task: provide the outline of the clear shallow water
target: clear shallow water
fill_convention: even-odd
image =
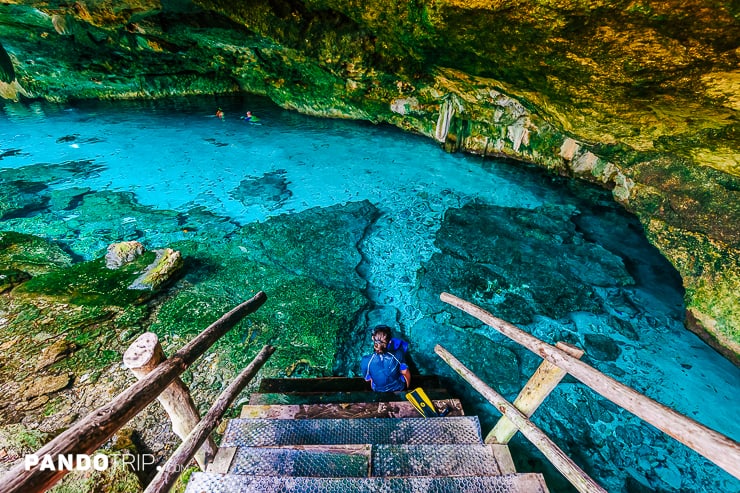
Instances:
[[[415,301],[416,273],[438,250],[434,242],[445,212],[476,200],[489,205],[532,210],[549,204],[579,209],[581,229],[588,232],[589,240],[624,258],[637,284],[618,293],[630,302],[614,302],[613,311],[631,310],[639,342],[612,331],[608,336],[620,342],[621,354],[614,364],[597,365],[602,371],[734,439],[740,440],[740,371],[684,329],[680,279],[642,237],[633,220],[612,204],[607,192],[569,183],[522,166],[442,152],[434,142],[390,128],[351,122],[315,119],[277,109],[262,100],[198,100],[149,103],[88,103],[66,106],[5,104],[0,123],[0,179],[43,180],[49,189],[78,194],[90,191],[128,192],[147,211],[177,211],[185,229],[218,231],[220,222],[192,224],[193,210],[206,210],[230,225],[242,225],[279,215],[367,199],[383,213],[362,243],[364,261],[357,269],[368,283],[367,296],[378,308],[367,317],[379,317],[393,309],[408,337],[420,333],[429,315]],[[651,470],[664,491],[740,491],[740,482],[684,451],[674,464],[671,450],[660,450],[661,444],[642,440],[641,448],[623,452],[639,456],[631,472],[616,474],[604,465],[601,481],[617,492],[627,476],[643,477]],[[104,218],[85,226],[74,210],[45,214],[44,207],[0,220],[0,230],[13,230],[51,237],[85,260],[103,255],[108,244],[95,235],[102,224],[126,237],[144,221],[136,215]],[[561,321],[540,317],[526,328],[545,340],[554,326],[579,334],[600,334],[609,329],[602,315],[576,311]],[[161,247],[182,239],[187,233],[148,227],[136,233],[147,247]],[[574,385],[565,384],[556,392],[557,398],[578,408],[593,399]],[[617,424],[599,421],[595,427],[602,436],[615,437]],[[260,125],[249,125],[238,118],[248,108],[261,118]],[[524,380],[528,377],[537,361],[522,358]],[[605,287],[593,286],[604,299],[616,296]],[[212,116],[218,104],[226,111],[224,122]],[[567,421],[569,417],[552,410],[541,418],[550,416]],[[641,491],[634,482],[623,491]],[[77,221],[75,228],[63,227]]]

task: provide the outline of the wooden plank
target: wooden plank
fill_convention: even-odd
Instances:
[[[384,393],[369,391],[361,392],[310,392],[278,393],[254,393],[250,395],[249,404],[267,405],[278,404],[308,404],[331,403],[368,402],[385,402],[404,401],[406,392],[392,392]],[[428,396],[432,399],[446,399],[451,398],[450,394],[444,389],[425,389]]]
[[[409,401],[397,401],[395,402],[376,402],[309,404],[287,405],[246,405],[242,407],[240,418],[294,419],[306,419],[339,418],[347,419],[360,418],[395,418],[420,417],[419,413]],[[442,400],[434,400],[435,407],[439,410],[449,409],[448,416],[460,416],[464,415],[461,402],[456,399],[446,399]]]
[[[544,359],[540,365],[512,404],[527,417],[531,416],[567,373],[560,368]],[[486,437],[484,443],[490,443],[507,444],[517,431],[516,427],[506,416],[502,416]],[[574,346],[559,341],[555,346],[574,357],[580,359],[583,354],[582,350]]]
[[[187,438],[176,450],[155,476],[147,487],[144,493],[157,493],[169,491],[181,473],[184,465],[189,462],[222,418],[228,408],[274,352],[275,348],[271,346],[264,346],[254,359],[232,382],[219,396],[206,414]]]
[[[496,317],[473,304],[447,293],[442,293],[441,300],[464,311],[557,366],[563,369],[602,396],[662,431],[705,457],[735,477],[740,479],[740,443],[713,430],[669,408],[602,373],[583,362],[527,333],[510,323]]]
[[[48,456],[56,463],[60,455],[70,455],[73,459],[78,454],[91,454],[111,437],[123,426],[157,397],[173,380],[187,369],[193,361],[203,353],[217,340],[247,315],[258,309],[266,300],[266,293],[260,292],[249,300],[241,304],[220,318],[189,343],[144,378],[125,390],[110,402],[87,415],[36,452],[40,460],[38,464],[27,469],[24,463],[20,463],[0,478],[0,491],[4,493],[32,493],[45,491],[69,471],[41,467],[43,457]]]
[[[237,447],[220,447],[218,450],[212,462],[207,465],[207,472],[212,473],[227,474],[237,450]]]
[[[508,445],[500,444],[489,444],[492,450],[493,455],[499,467],[499,471],[500,475],[513,474],[517,473]]]
[[[553,465],[581,493],[606,493],[606,491],[591,478],[562,451],[546,434],[535,425],[522,413],[493,389],[488,386],[459,361],[438,344],[435,348],[435,352],[478,392],[512,421],[523,435],[538,448]]]

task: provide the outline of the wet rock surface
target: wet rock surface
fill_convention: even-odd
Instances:
[[[474,203],[458,210],[449,210],[437,235],[436,244],[440,250],[424,267],[426,274],[422,283],[422,292],[429,293],[427,303],[441,306],[441,302],[432,300],[441,291],[448,290],[463,298],[487,306],[496,316],[516,323],[530,324],[537,314],[559,319],[574,311],[604,312],[594,288],[626,285],[634,283],[620,258],[603,249],[600,245],[587,241],[577,231],[571,219],[578,214],[574,209],[562,208],[515,209]]]

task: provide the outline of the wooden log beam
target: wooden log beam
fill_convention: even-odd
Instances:
[[[187,438],[172,455],[149,484],[144,493],[156,493],[169,491],[182,471],[182,466],[188,463],[198,449],[210,435],[213,429],[217,426],[223,415],[239,394],[252,379],[275,350],[272,346],[264,346],[260,352],[253,360],[232,382],[220,395],[206,414]]]
[[[532,415],[563,378],[568,373],[544,359],[512,404],[528,418]],[[514,423],[504,415],[499,420],[485,439],[485,443],[494,444],[507,444],[518,430]],[[563,342],[557,342],[556,347],[578,359],[582,358],[583,350]]]
[[[602,396],[662,431],[705,457],[735,477],[740,479],[740,443],[733,440],[669,408],[602,373],[583,362],[521,330],[512,324],[496,317],[477,306],[448,293],[441,293],[441,300],[469,314],[557,366],[563,369]]]
[[[260,291],[252,298],[236,307],[212,324],[199,335],[148,375],[125,390],[110,402],[87,415],[36,452],[40,463],[27,468],[23,462],[15,466],[0,479],[0,491],[4,493],[33,493],[45,491],[69,471],[65,470],[54,470],[41,467],[43,458],[49,456],[56,465],[59,455],[71,456],[74,460],[77,454],[91,454],[110,438],[118,430],[156,398],[163,389],[188,368],[191,363],[244,317],[258,309],[266,300],[266,294]]]
[[[181,440],[185,440],[201,419],[188,388],[179,377],[176,377],[169,386],[160,393],[157,399],[168,415],[172,423],[172,429]],[[156,334],[148,332],[139,336],[129,347],[124,354],[123,360],[126,367],[131,370],[135,377],[140,380],[156,369],[158,365],[165,361],[166,357]],[[207,463],[215,457],[217,447],[213,438],[209,437],[195,455],[195,459],[202,471],[206,470]]]
[[[606,491],[573,462],[546,434],[535,425],[520,411],[493,389],[488,386],[452,355],[440,345],[435,345],[435,352],[477,391],[493,405],[517,427],[525,437],[541,451],[545,456],[580,493],[606,493]]]

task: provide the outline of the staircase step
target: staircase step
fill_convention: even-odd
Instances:
[[[229,466],[224,473],[253,476],[334,477],[399,477],[422,476],[438,477],[447,476],[477,476],[502,475],[505,468],[498,465],[493,449],[497,446],[478,444],[463,445],[451,444],[434,445],[361,445],[281,447],[238,447]]]
[[[280,477],[225,475],[196,472],[191,475],[185,493],[271,493],[296,492],[355,493],[405,493],[413,491],[448,493],[477,493],[481,492],[512,493],[549,493],[541,474],[532,473],[500,476],[472,477],[419,477],[397,478],[329,478],[293,477]]]
[[[289,420],[259,419],[231,419],[221,441],[221,447],[244,446],[270,446],[324,444],[409,444],[482,443],[480,424],[476,415],[439,418],[388,418],[366,419],[311,419]]]
[[[372,446],[371,463],[371,476],[390,477],[427,476],[433,477],[454,476],[487,476],[502,475],[502,470],[497,463],[492,446],[483,444],[442,444],[434,445],[424,444],[422,445],[376,445]]]
[[[318,378],[265,378],[261,380],[259,387],[259,393],[310,392],[341,392],[366,391],[370,388],[369,383],[360,377],[322,377]],[[414,387],[434,388],[438,388],[442,387],[439,377],[435,375],[412,375],[412,380]]]
[[[353,418],[404,418],[419,417],[419,413],[409,401],[395,401],[394,402],[358,403],[295,404],[291,405],[243,405],[240,418],[300,419]],[[449,409],[447,416],[461,416],[465,414],[458,399],[433,400],[436,409],[441,410]]]
[[[370,469],[370,455],[371,447],[366,445],[343,446],[321,446],[314,448],[310,446],[297,448],[287,447],[238,447],[236,453],[229,469],[229,474],[256,476],[337,477],[367,477]]]
[[[406,392],[392,392],[384,393],[369,391],[356,391],[351,392],[304,392],[282,393],[252,393],[249,400],[250,405],[294,404],[337,403],[376,402],[383,402],[406,401],[405,396]],[[425,389],[426,393],[430,399],[437,400],[451,398],[451,395],[445,389]]]

